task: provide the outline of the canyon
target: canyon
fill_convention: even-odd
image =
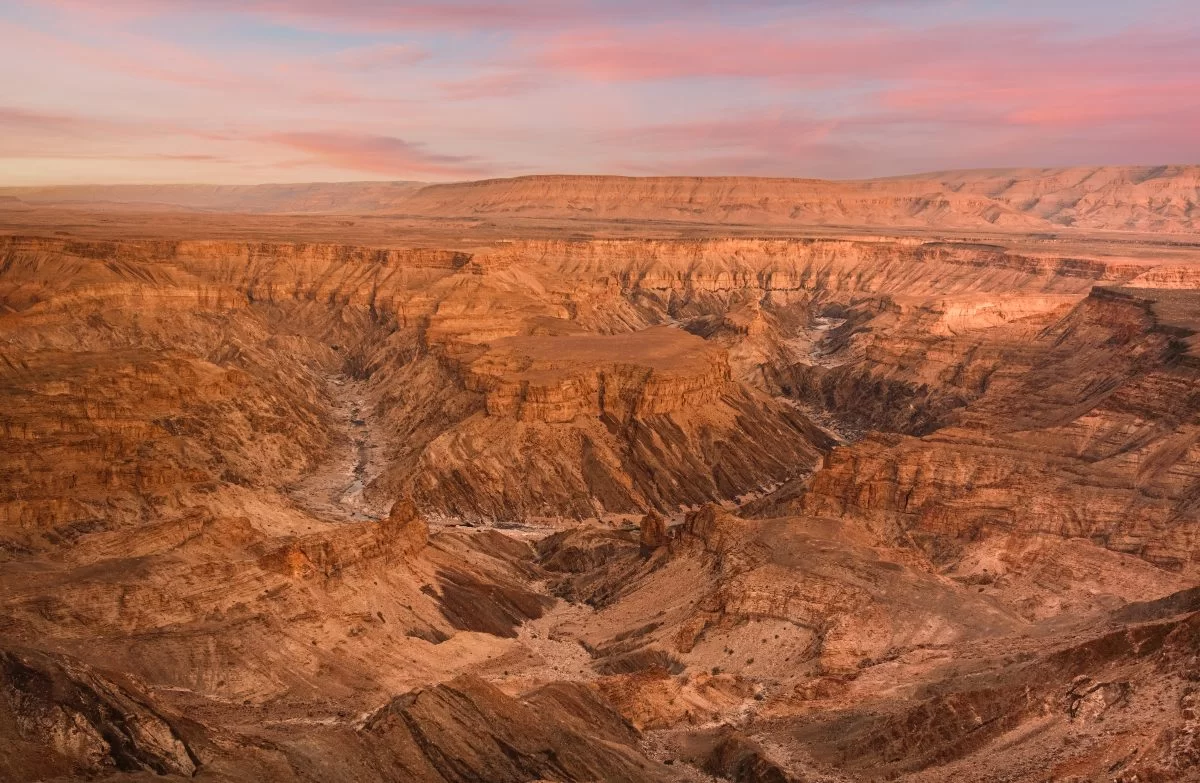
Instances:
[[[547,176],[436,185],[408,182],[254,186],[94,186],[0,190],[0,780],[491,781],[1186,781],[1200,778],[1200,168],[1175,167],[950,172],[872,181]]]

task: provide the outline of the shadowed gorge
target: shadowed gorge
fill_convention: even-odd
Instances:
[[[1200,758],[1200,243],[1196,168],[974,171],[846,183],[801,180],[539,177],[428,186],[412,182],[234,188],[155,186],[6,189],[0,224],[0,780],[457,781],[1179,781],[1196,779]]]

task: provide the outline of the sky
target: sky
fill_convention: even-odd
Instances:
[[[1200,162],[1200,11],[1195,0],[744,0],[529,0],[522,2],[379,0],[0,0],[0,185],[148,182],[246,183],[375,180],[451,181],[539,173],[742,175],[850,179],[959,168]]]

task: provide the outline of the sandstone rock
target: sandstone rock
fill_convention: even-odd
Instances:
[[[179,719],[168,717],[156,710],[147,696],[133,687],[115,682],[78,661],[30,650],[0,650],[0,748],[0,772],[7,780],[32,779],[55,769],[59,774],[91,776],[119,771],[130,772],[148,770],[161,775],[192,776],[202,764],[183,736]]]
[[[702,767],[709,772],[722,778],[750,783],[800,783],[801,779],[787,774],[778,764],[769,759],[765,751],[752,740],[732,730],[726,730],[719,733],[713,740],[715,744],[707,757],[702,761]]]
[[[1183,780],[1196,767],[1196,622],[1198,446],[1196,249],[1181,237],[1088,235],[1102,224],[1187,233],[1191,168],[943,174],[923,180],[839,184],[746,180],[537,178],[414,189],[398,184],[161,191],[160,198],[336,209],[336,203],[403,203],[410,215],[354,218],[84,211],[29,202],[0,214],[0,625],[13,672],[0,687],[0,778],[190,775],[233,781],[557,779],[691,780],[713,773],[760,779]],[[871,218],[904,230],[794,229]]]
[[[1072,684],[1068,697],[1068,713],[1073,720],[1094,721],[1111,708],[1119,706],[1129,700],[1131,687],[1127,681],[1093,683],[1086,677],[1082,677]]]
[[[804,491],[803,509],[815,515],[850,515],[863,518],[890,537],[909,536],[925,543],[935,558],[953,561],[972,540],[1007,530],[1085,538],[1118,551],[1135,554],[1164,567],[1192,573],[1196,570],[1196,509],[1191,499],[1200,467],[1193,422],[1199,401],[1188,390],[1200,377],[1189,359],[1180,360],[1162,321],[1177,322],[1186,332],[1197,328],[1177,305],[1165,305],[1170,315],[1155,316],[1144,293],[1138,300],[1098,289],[1021,351],[1030,367],[1018,378],[992,376],[986,394],[957,413],[958,424],[919,439],[874,437],[832,452],[824,469]],[[1174,291],[1163,299],[1173,301],[1180,296]]]
[[[408,552],[416,552],[426,546],[429,534],[429,525],[420,514],[416,506],[410,499],[405,498],[395,501],[386,520],[381,525],[381,536],[390,543],[397,545]]]
[[[727,510],[716,504],[708,503],[696,511],[690,512],[686,515],[683,525],[684,534],[698,538],[705,548],[714,551],[730,548],[732,539],[736,534],[738,522]]]
[[[445,684],[399,697],[367,719],[363,731],[388,759],[392,774],[413,781],[457,781],[484,780],[518,783],[540,778],[567,780],[652,781],[669,779],[667,769],[641,756],[633,747],[635,737],[623,721],[586,688],[572,688],[570,693],[538,693],[523,704],[477,678],[462,677]]]
[[[649,553],[666,545],[669,541],[665,519],[652,509],[642,519],[639,526],[640,531],[639,538],[643,553]]]
[[[223,187],[188,185],[63,186],[1,189],[0,196],[16,197],[23,203],[90,202],[101,205],[154,203],[231,212],[423,214],[440,218],[484,215],[495,221],[504,217],[676,221],[786,225],[966,227],[989,230],[1136,230],[1175,233],[1197,231],[1192,209],[1199,175],[1195,166],[1131,167],[1110,166],[1049,169],[1010,169],[948,172],[852,182],[773,178],[693,177],[532,176],[424,186],[419,183],[333,183]]]

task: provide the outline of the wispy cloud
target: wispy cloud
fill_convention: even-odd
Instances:
[[[380,44],[344,50],[330,58],[335,65],[348,70],[362,72],[383,71],[411,65],[427,60],[430,55],[428,49],[408,44]]]
[[[1080,80],[1157,76],[1200,65],[1200,28],[1178,31],[1131,30],[1100,35],[1071,34],[1047,23],[1012,22],[1008,23],[962,23],[914,29],[878,26],[837,29],[730,29],[704,25],[685,28],[667,25],[637,29],[617,28],[574,30],[550,38],[532,58],[537,65],[605,81],[637,81],[712,78],[764,79],[779,82],[821,82],[827,84],[890,82],[911,79],[971,84],[1005,79],[1051,81],[1065,87]]]
[[[112,160],[111,172],[129,177],[131,159],[145,159],[145,178],[187,175],[221,178],[259,176],[468,178],[523,170],[497,161],[522,161],[529,170],[859,176],[904,173],[918,167],[1200,160],[1200,20],[1184,2],[1154,3],[1132,15],[1103,2],[1080,14],[1077,0],[987,4],[937,0],[752,0],[738,4],[669,0],[107,0],[16,0],[0,6],[0,95],[0,153],[8,162],[46,158]]]
[[[353,134],[349,133],[289,132],[267,135],[264,140],[307,153],[314,163],[328,164],[345,169],[392,176],[433,175],[440,177],[455,176],[483,176],[489,169],[474,157],[440,154],[429,151],[425,145],[390,136]]]
[[[527,0],[442,0],[438,1],[390,0],[108,0],[102,4],[88,0],[42,0],[45,4],[68,8],[110,19],[124,19],[178,13],[234,13],[257,16],[279,22],[298,24],[317,22],[345,29],[388,30],[511,31],[550,30],[567,26],[587,26],[618,21],[625,24],[675,20],[691,16],[714,17],[720,6],[688,0]],[[765,11],[811,12],[822,9],[887,5],[888,0],[745,0],[734,10],[743,16]]]
[[[524,94],[542,87],[542,82],[530,73],[511,72],[509,73],[487,73],[464,79],[442,82],[438,86],[444,95],[451,100],[473,100],[501,98]]]

